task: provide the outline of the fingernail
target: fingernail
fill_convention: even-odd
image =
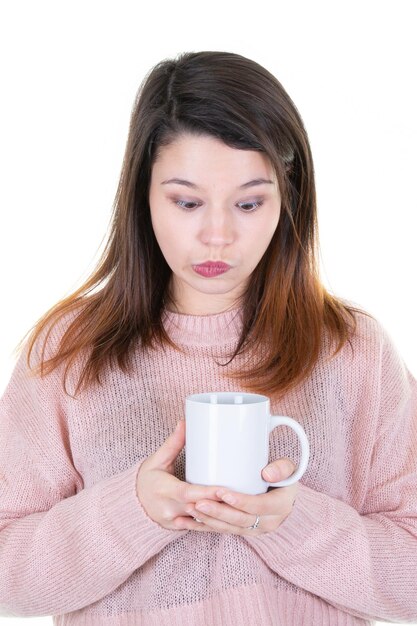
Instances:
[[[206,512],[210,512],[210,505],[207,503],[197,503],[195,507],[198,511]]]
[[[227,493],[222,496],[222,500],[229,504],[234,504],[236,501],[235,497],[232,495],[228,493]]]
[[[266,476],[267,480],[272,481],[277,481],[279,478],[279,473],[274,470],[270,468],[268,468],[268,469],[264,471],[264,475]]]

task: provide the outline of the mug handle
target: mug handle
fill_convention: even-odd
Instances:
[[[288,478],[276,483],[269,483],[267,480],[269,486],[280,487],[288,486],[299,480],[306,471],[310,454],[309,443],[305,432],[301,425],[295,420],[289,417],[283,416],[271,416],[269,428],[269,433],[278,426],[284,425],[290,427],[298,436],[301,446],[301,457],[299,465],[296,471]]]

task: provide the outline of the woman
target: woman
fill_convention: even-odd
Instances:
[[[257,63],[237,54],[211,51],[183,54],[155,65],[140,87],[132,115],[109,240],[97,269],[81,288],[47,312],[32,331],[1,400],[0,503],[0,605],[4,615],[54,615],[55,624],[164,624],[361,625],[377,620],[404,621],[417,619],[417,488],[417,384],[382,326],[365,312],[327,293],[317,272],[317,227],[313,162],[306,132],[298,111],[278,80]],[[261,393],[271,398],[271,413],[291,416],[303,425],[311,445],[310,464],[301,482],[253,496],[214,486],[191,485],[184,481],[184,403],[187,395],[221,389]],[[272,461],[261,473],[270,483],[290,476],[297,462],[297,445],[291,434],[284,436],[281,429],[270,434]],[[31,352],[37,356],[37,368],[31,368]]]

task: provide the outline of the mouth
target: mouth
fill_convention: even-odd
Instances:
[[[231,266],[225,263],[218,261],[208,261],[201,264],[196,265],[192,265],[194,271],[200,275],[207,277],[211,277],[216,276],[222,274],[231,269]]]

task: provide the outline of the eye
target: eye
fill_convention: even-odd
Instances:
[[[175,204],[180,206],[180,207],[186,211],[192,211],[194,207],[187,207],[183,205],[197,205],[198,203],[190,201],[178,200],[179,201],[175,201]]]
[[[263,201],[259,200],[260,201],[248,202],[240,203],[241,208],[242,207],[249,206],[255,207],[248,210],[243,208],[244,212],[253,212],[257,210],[263,203]]]
[[[253,212],[257,210],[263,204],[263,200],[259,200],[252,202],[248,202],[238,203],[238,207],[242,208],[243,212]],[[191,201],[177,200],[173,202],[178,206],[179,206],[186,211],[190,211],[194,210],[195,206],[199,205],[199,203]],[[245,207],[253,207],[248,209]],[[193,204],[194,206],[189,206]]]

